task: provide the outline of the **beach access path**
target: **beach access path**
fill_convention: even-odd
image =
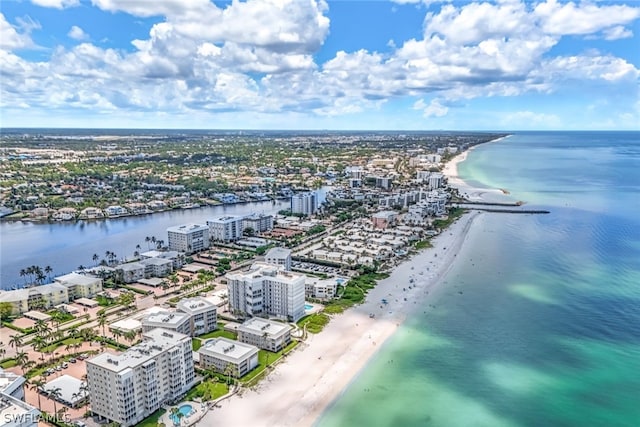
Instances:
[[[424,309],[433,290],[441,284],[443,278],[452,265],[465,239],[474,219],[484,214],[473,212],[465,214],[453,224],[432,240],[433,247],[424,250],[396,267],[388,278],[381,281],[369,293],[364,303],[332,317],[331,321],[319,335],[310,334],[307,340],[289,355],[255,389],[245,390],[225,401],[204,416],[198,425],[223,425],[227,427],[294,426],[311,426],[341,393],[381,346],[397,329],[412,310]],[[413,276],[415,283],[409,283]]]

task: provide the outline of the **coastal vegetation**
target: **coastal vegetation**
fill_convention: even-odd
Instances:
[[[321,332],[324,327],[329,323],[330,319],[326,314],[322,313],[315,313],[304,317],[297,323],[300,328],[302,328],[308,332],[316,334]]]
[[[374,288],[377,282],[388,277],[388,273],[374,272],[366,272],[349,280],[343,288],[336,299],[330,301],[325,305],[324,312],[328,314],[336,314],[341,313],[346,309],[355,305],[363,302],[368,291]]]

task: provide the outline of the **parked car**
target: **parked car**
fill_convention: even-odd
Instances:
[[[77,359],[76,358],[73,358],[69,359],[69,362],[72,363],[76,363],[77,361]]]

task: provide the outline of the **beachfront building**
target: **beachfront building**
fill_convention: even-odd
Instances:
[[[44,285],[29,288],[6,291],[0,291],[0,302],[7,302],[11,304],[13,309],[13,314],[21,314],[36,309],[47,309],[62,304],[69,303],[69,297],[67,287],[58,283],[52,283]]]
[[[173,270],[181,269],[185,261],[185,257],[183,253],[176,251],[165,251],[151,250],[140,254],[141,260],[155,258],[165,259],[171,261]]]
[[[284,270],[289,271],[291,270],[291,250],[286,248],[280,247],[274,247],[267,252],[265,256],[265,262],[274,265],[283,266]]]
[[[338,286],[344,282],[344,279],[322,279],[315,277],[307,276],[305,280],[305,294],[307,298],[328,299],[335,297],[337,293]]]
[[[192,336],[192,332],[190,318],[188,314],[176,312],[164,311],[150,314],[141,320],[142,332],[148,332],[156,328],[161,328],[173,332],[177,332],[185,335]]]
[[[373,214],[371,218],[372,222],[374,228],[381,229],[386,229],[394,224],[398,216],[397,212],[393,211],[380,211],[382,212],[377,212]]]
[[[318,208],[318,195],[314,192],[304,192],[302,193],[295,194],[291,197],[291,201],[290,208],[291,212],[295,214],[300,214],[308,216],[314,214]]]
[[[257,262],[251,268],[248,272],[230,273],[226,275],[229,294],[229,307],[232,312],[242,317],[250,317],[255,316],[266,317],[271,316],[285,320],[296,322],[304,316],[305,278],[303,274],[285,271],[283,267]]]
[[[273,352],[278,352],[285,348],[291,341],[291,326],[285,323],[259,318],[252,318],[247,320],[237,328],[238,336],[238,340],[244,343],[253,345],[259,348]]]
[[[433,190],[438,189],[442,187],[444,183],[444,176],[442,173],[438,172],[435,172],[431,173],[428,179],[428,185],[430,190]]]
[[[90,298],[103,291],[103,284],[102,279],[89,275],[74,272],[54,278],[54,282],[67,287],[67,290],[69,299],[84,298]]]
[[[25,395],[24,390],[25,378],[0,368],[0,427],[37,427],[40,415],[40,411],[23,401]]]
[[[224,243],[235,241],[241,239],[243,235],[243,216],[236,216],[228,215],[212,219],[206,222],[209,232],[209,237],[211,241],[226,242]]]
[[[272,230],[274,226],[274,220],[273,215],[259,214],[253,214],[243,218],[242,222],[243,230],[250,229],[257,233],[260,233]]]
[[[205,369],[212,368],[220,373],[229,374],[234,377],[239,378],[245,375],[258,366],[258,355],[259,351],[258,347],[222,337],[206,340],[199,350],[199,361],[201,367]]]
[[[183,334],[157,328],[143,334],[143,342],[132,347],[123,353],[116,355],[105,352],[87,361],[87,380],[92,412],[103,420],[117,423],[123,427],[134,426],[157,410],[163,405],[172,403],[180,399],[193,385],[195,379],[191,338]]]
[[[170,250],[191,254],[208,248],[210,243],[209,234],[209,227],[201,224],[187,224],[183,225],[175,226],[167,228],[168,238],[168,246]]]
[[[184,313],[189,316],[190,328],[190,332],[192,336],[196,336],[208,333],[217,329],[217,306],[208,300],[200,297],[195,297],[191,298],[185,298],[179,301],[176,307],[178,311]]]

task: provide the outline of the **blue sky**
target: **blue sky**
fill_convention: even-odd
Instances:
[[[534,129],[640,129],[640,2],[631,0],[625,2],[540,0],[460,1],[416,0],[245,0],[241,1],[177,0],[2,0],[0,7],[0,127],[94,127],[161,128],[501,130]]]

